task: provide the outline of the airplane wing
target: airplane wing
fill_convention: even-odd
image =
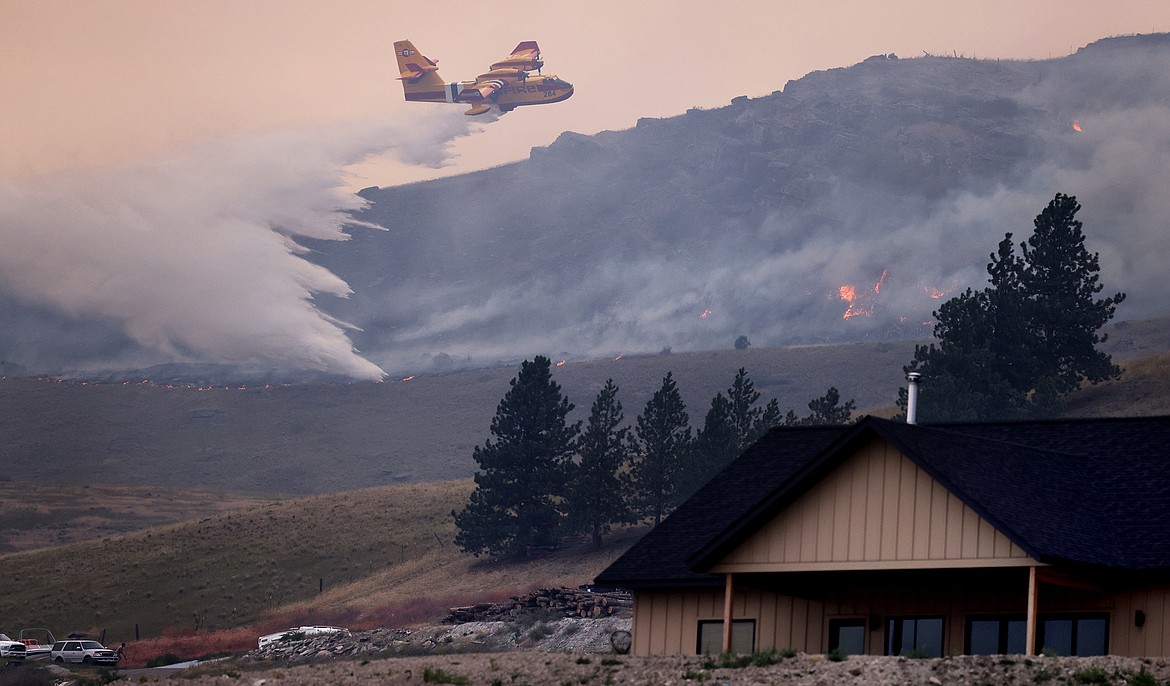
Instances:
[[[471,90],[477,90],[484,100],[490,99],[493,94],[504,86],[504,82],[501,80],[495,79],[478,83],[471,87]]]
[[[492,70],[511,67],[525,70],[540,69],[544,64],[541,59],[540,50],[536,41],[523,41],[517,45],[508,57],[491,65]]]

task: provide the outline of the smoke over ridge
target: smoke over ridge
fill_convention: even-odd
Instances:
[[[1033,62],[876,56],[850,68],[811,73],[775,94],[591,136],[566,133],[526,161],[457,177],[348,195],[337,190],[344,165],[387,148],[410,164],[442,164],[447,141],[470,130],[458,108],[426,110],[415,119],[220,141],[172,159],[0,187],[0,318],[0,356],[34,367],[131,368],[168,361],[200,361],[318,371],[365,379],[455,365],[479,365],[543,354],[574,357],[728,348],[741,333],[756,346],[929,336],[933,309],[961,289],[986,285],[985,265],[1005,231],[1024,241],[1036,215],[1057,192],[1078,196],[1089,250],[1100,252],[1104,295],[1126,290],[1120,320],[1170,314],[1170,282],[1164,276],[1170,196],[1170,35],[1102,40],[1067,58]]]
[[[473,131],[461,113],[444,109],[378,122],[234,137],[205,143],[173,156],[111,168],[64,173],[0,187],[0,311],[7,323],[0,335],[0,356],[36,369],[132,368],[165,362],[206,362],[315,371],[364,379],[380,379],[384,372],[356,351],[346,333],[352,326],[320,310],[320,301],[348,297],[352,291],[341,277],[307,260],[303,240],[347,241],[346,226],[365,201],[342,188],[344,168],[372,154],[390,153],[408,164],[442,166],[449,141]]]
[[[728,348],[741,333],[756,346],[930,336],[932,314],[946,297],[986,285],[988,257],[1007,231],[1020,243],[1032,232],[1032,220],[1058,191],[1079,197],[1089,250],[1100,253],[1104,296],[1122,290],[1130,294],[1117,316],[1132,319],[1170,314],[1170,284],[1164,276],[1170,197],[1163,188],[1170,172],[1170,36],[1104,40],[1066,59],[1032,62],[931,58],[869,60],[853,67],[811,74],[771,96],[591,136],[567,133],[523,163],[406,190],[389,188],[364,194],[374,202],[361,216],[396,228],[388,234],[363,235],[356,244],[334,246],[312,258],[349,277],[358,294],[330,310],[363,326],[358,343],[381,367],[411,373],[439,359],[446,364],[478,364],[542,354],[573,357]],[[412,261],[384,280],[369,268],[372,262],[409,254]]]

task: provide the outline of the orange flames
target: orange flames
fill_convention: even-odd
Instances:
[[[405,377],[401,380],[404,382],[412,380],[416,378],[416,375],[411,375],[406,377]]]
[[[1073,130],[1079,133],[1083,132],[1081,127],[1078,121],[1074,120],[1072,123],[1072,126]]]
[[[622,354],[619,354],[612,360],[615,361],[615,362],[621,360],[623,356]]]
[[[557,362],[556,362],[555,366],[558,367],[564,366],[566,364],[566,360],[562,360]]]
[[[707,309],[705,309],[700,315],[700,319],[704,319],[708,318],[711,313],[711,310]]]
[[[843,315],[844,320],[857,316],[872,316],[877,297],[888,274],[887,270],[883,270],[882,274],[872,287],[858,292],[856,287],[852,284],[845,284],[839,287],[838,292],[839,299],[850,304]]]

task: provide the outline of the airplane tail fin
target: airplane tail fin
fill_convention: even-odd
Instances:
[[[437,71],[437,63],[422,55],[408,39],[394,42],[394,49],[400,74],[399,80],[402,80],[405,93],[432,91],[437,87],[441,88],[445,84]]]

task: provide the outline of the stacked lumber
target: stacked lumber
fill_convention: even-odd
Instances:
[[[443,623],[456,624],[481,621],[509,621],[524,615],[543,614],[558,617],[598,618],[612,616],[631,617],[633,604],[631,593],[627,591],[597,591],[586,589],[555,588],[551,589],[541,589],[532,593],[511,597],[510,601],[502,603],[482,603],[450,609]]]

